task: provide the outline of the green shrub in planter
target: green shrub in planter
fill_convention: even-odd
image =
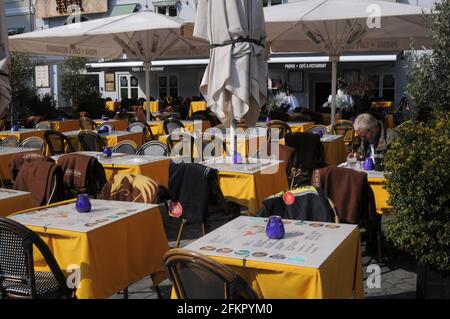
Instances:
[[[390,194],[390,204],[393,208],[393,219],[387,222],[385,232],[386,238],[398,248],[414,256],[418,261],[428,265],[440,271],[448,272],[450,268],[450,132],[449,112],[444,110],[435,110],[429,123],[416,122],[412,125],[399,129],[399,135],[395,142],[391,144],[385,158],[387,189]]]

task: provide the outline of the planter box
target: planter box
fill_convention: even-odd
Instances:
[[[416,295],[418,299],[450,299],[450,271],[438,271],[433,267],[423,263],[419,262],[417,270],[417,290]]]

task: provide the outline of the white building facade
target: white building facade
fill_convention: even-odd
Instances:
[[[69,4],[80,4],[83,9],[81,21],[129,13],[146,9],[192,21],[195,20],[197,1],[193,0],[95,0],[96,6],[89,0],[6,0],[6,12],[10,34],[22,33],[43,28],[49,28],[75,22],[74,18],[63,13]],[[327,99],[331,91],[331,64],[324,55],[288,55],[272,57],[269,66],[269,87],[278,83],[287,84],[299,101],[300,105],[317,111]],[[383,55],[371,54],[345,57],[339,65],[338,76],[348,81],[365,78],[373,84],[371,94],[380,100],[393,100],[396,106],[403,95],[408,71],[407,62],[401,52],[389,52]],[[93,60],[88,66],[88,76],[98,87],[104,98],[108,97],[118,101],[124,98],[139,98],[145,96],[145,79],[141,61],[109,61],[100,64]],[[156,99],[162,99],[168,96],[191,97],[200,95],[198,88],[206,67],[207,59],[184,61],[164,61],[156,62],[151,73],[151,96]],[[41,86],[40,93],[48,93],[53,95],[59,106],[65,106],[58,85],[61,72],[60,63],[64,60],[60,58],[51,59],[42,58],[41,63],[49,67],[40,68],[39,72],[48,72],[48,82]],[[389,0],[393,2],[401,2],[419,6],[431,7],[435,0]],[[266,6],[280,5],[303,0],[263,0]]]

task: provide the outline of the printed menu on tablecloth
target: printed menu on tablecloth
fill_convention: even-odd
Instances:
[[[31,193],[19,191],[15,190],[7,189],[0,188],[0,200],[3,200],[12,198],[29,194]]]
[[[290,220],[283,220],[286,236],[280,240],[269,239],[266,235],[265,230],[268,218],[246,217],[242,216],[226,224],[189,245],[185,249],[196,251],[205,255],[239,259],[292,265],[313,268],[319,268],[323,263],[336,249],[357,227],[356,225],[336,224]]]
[[[88,213],[80,213],[76,211],[74,203],[51,207],[12,216],[10,218],[24,225],[48,228],[85,233],[151,209],[158,206],[147,204],[115,201],[91,200],[92,207],[92,211]]]
[[[258,159],[248,158],[242,160],[247,163],[237,164],[232,163],[231,158],[226,159],[221,157],[219,158],[213,159],[200,163],[203,165],[225,172],[241,173],[252,174],[264,171],[269,170],[275,166],[280,165],[281,161],[275,160]]]

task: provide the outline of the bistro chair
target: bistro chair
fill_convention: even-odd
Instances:
[[[94,132],[90,131],[82,131],[78,134],[78,138],[81,146],[82,151],[102,152],[105,146],[105,142],[104,141],[100,135]]]
[[[48,121],[44,121],[42,122],[38,122],[40,123],[36,124],[34,128],[40,130],[51,130],[51,123]]]
[[[135,142],[130,140],[126,140],[117,144],[112,150],[113,153],[121,153],[129,155],[135,155],[137,150],[137,146]]]
[[[266,123],[266,124],[269,129],[268,132],[268,138],[269,144],[272,139],[271,130],[273,129],[277,129],[279,130],[279,134],[275,137],[277,140],[282,139],[289,133],[293,132],[292,131],[290,127],[286,122],[278,120],[273,120]]]
[[[0,289],[2,298],[33,299],[66,299],[75,298],[75,290],[67,287],[67,281],[62,271],[53,255],[48,247],[38,235],[26,227],[15,221],[7,218],[0,217],[0,246],[2,249],[0,256]],[[46,272],[35,271],[33,248],[37,249],[46,261],[50,271]]]
[[[75,149],[70,139],[60,132],[51,130],[49,130],[44,133],[44,138],[48,146],[50,156],[59,155],[72,152],[75,152]]]
[[[21,148],[27,148],[38,149],[42,152],[40,153],[44,153],[45,148],[45,144],[43,140],[41,138],[37,137],[29,137],[21,142],[18,147]]]
[[[79,120],[80,129],[83,130],[95,130],[97,126],[95,122],[91,119],[87,117],[83,116],[85,117],[81,117]]]
[[[150,141],[140,147],[136,153],[138,155],[159,156],[168,156],[168,150],[167,145],[161,142],[157,141]]]
[[[164,261],[169,273],[170,280],[172,281],[175,292],[178,299],[258,299],[257,295],[243,279],[229,267],[199,253],[182,249],[172,249],[167,252],[164,257]]]
[[[7,136],[6,138],[1,141],[0,146],[5,147],[18,147],[20,142],[18,138],[15,136]]]
[[[194,159],[195,137],[188,133],[174,132],[167,137],[167,143],[170,155],[173,156],[177,156],[182,157],[183,161],[188,160],[192,163]]]
[[[26,119],[25,124],[25,128],[33,128],[39,123],[45,120],[44,119],[42,116],[30,116]]]
[[[354,152],[355,133],[354,129],[353,122],[349,120],[339,120],[332,124],[331,129],[332,134],[336,135],[340,135],[343,136],[346,147],[348,152]]]
[[[203,162],[205,160],[212,157],[219,157],[223,155],[226,148],[226,144],[223,137],[217,134],[211,134],[209,129],[203,133],[198,135],[195,140],[195,145],[198,151],[202,153],[199,156]]]
[[[6,128],[6,120],[2,119],[1,121],[0,119],[0,131],[4,131]]]
[[[59,166],[50,158],[44,156],[33,161],[32,159],[22,164],[14,181],[14,185],[13,189],[23,191],[30,192],[32,196],[32,202],[34,207],[47,205],[64,200],[65,198],[65,191],[63,181],[63,172],[60,166]]]
[[[155,140],[155,137],[154,137],[150,127],[146,122],[137,120],[128,125],[127,131],[131,132],[140,133],[144,134],[143,135],[143,144],[148,140]]]
[[[320,132],[324,135],[328,135],[329,133],[328,127],[324,125],[314,125],[306,130],[306,132],[311,133],[319,134]]]
[[[173,118],[167,118],[169,119],[165,119],[163,123],[163,127],[165,134],[171,134],[176,130],[183,129],[185,128],[183,124],[180,120]]]

